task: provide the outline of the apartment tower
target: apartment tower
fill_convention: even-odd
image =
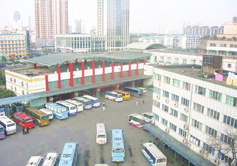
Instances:
[[[36,39],[54,39],[54,35],[59,34],[67,34],[68,32],[68,0],[35,0],[35,21]]]
[[[97,35],[100,36],[106,36],[107,38],[107,43],[106,41],[108,51],[119,50],[121,50],[129,44],[129,12],[130,0],[98,0],[97,3]]]

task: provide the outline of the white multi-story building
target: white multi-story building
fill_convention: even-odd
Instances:
[[[232,157],[231,153],[225,154],[210,146],[210,139],[214,137],[223,141],[223,147],[226,143],[224,142],[229,139],[226,132],[226,129],[231,129],[236,130],[237,126],[237,87],[233,85],[227,85],[225,81],[226,80],[225,75],[223,81],[217,81],[214,77],[206,78],[201,75],[201,67],[196,65],[177,66],[175,67],[169,66],[149,65],[153,67],[153,72],[155,75],[152,112],[154,113],[155,125],[162,130],[166,131],[169,135],[187,146],[192,150],[199,154],[203,155],[207,159],[213,163],[220,165],[225,165]]]

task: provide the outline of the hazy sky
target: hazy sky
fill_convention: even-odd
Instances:
[[[237,16],[237,0],[130,0],[130,32],[156,32],[160,24],[168,23],[172,27],[177,28],[181,28],[184,22],[201,22],[203,25],[214,26],[214,25],[219,26],[225,22],[231,21],[234,16]],[[28,15],[34,15],[34,0],[0,0],[0,27],[9,24],[13,23],[13,15],[14,11],[18,10],[20,12],[23,25],[28,25]],[[87,24],[96,26],[97,4],[97,0],[68,0],[69,6],[69,25],[73,25],[76,19],[81,19],[87,23]]]

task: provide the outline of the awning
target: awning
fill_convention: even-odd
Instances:
[[[193,151],[189,148],[175,139],[165,132],[157,127],[157,126],[150,124],[146,124],[143,126],[144,130],[146,130],[153,134],[154,136],[158,138],[174,150],[181,155],[191,162],[193,164],[196,166],[214,166],[214,164],[213,164],[207,160],[197,153]]]

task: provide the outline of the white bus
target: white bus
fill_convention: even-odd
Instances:
[[[39,110],[47,114],[49,118],[49,120],[52,120],[53,118],[53,112],[48,109],[43,108]]]
[[[77,109],[77,112],[82,112],[83,110],[83,104],[77,101],[70,99],[68,99],[64,101],[66,101],[66,102],[76,105]]]
[[[27,163],[26,166],[41,166],[43,162],[43,158],[45,157],[39,156],[31,156],[31,157]]]
[[[57,101],[56,103],[62,106],[66,107],[69,112],[68,113],[69,116],[72,116],[77,114],[77,109],[75,105],[73,104],[67,103],[69,102],[61,101]]]
[[[90,100],[86,99],[82,97],[76,97],[72,100],[75,100],[83,104],[84,111],[85,110],[93,109],[92,108],[93,102]]]
[[[43,166],[57,166],[59,161],[59,155],[56,153],[47,153],[46,158],[45,156],[44,161],[42,165]]]
[[[144,143],[142,147],[142,152],[144,156],[151,165],[156,166],[166,166],[167,164],[167,159],[165,155],[152,143]]]
[[[138,87],[138,89],[140,89],[143,93],[143,94],[147,92],[147,89],[143,87]]]
[[[129,124],[135,126],[139,128],[143,128],[143,125],[149,123],[151,123],[151,119],[149,119],[139,114],[135,113],[128,115],[128,119],[129,117],[128,122]]]
[[[4,128],[6,136],[7,135],[8,135],[16,133],[16,123],[10,119],[6,116],[0,116],[0,123]]]
[[[153,112],[146,112],[142,113],[143,116],[149,119],[151,119],[151,123],[154,124],[155,122],[154,118],[152,117],[154,116]]]
[[[97,130],[96,137],[96,143],[99,144],[106,144],[107,142],[107,137],[106,133],[105,124],[103,123],[97,123],[96,126],[96,132]]]
[[[101,104],[99,99],[92,96],[86,95],[85,95],[81,97],[91,100],[93,103],[92,107],[93,106],[95,108],[100,107],[100,103]]]
[[[108,99],[116,101],[123,101],[123,95],[116,92],[108,91],[107,91],[105,95],[105,98]]]

